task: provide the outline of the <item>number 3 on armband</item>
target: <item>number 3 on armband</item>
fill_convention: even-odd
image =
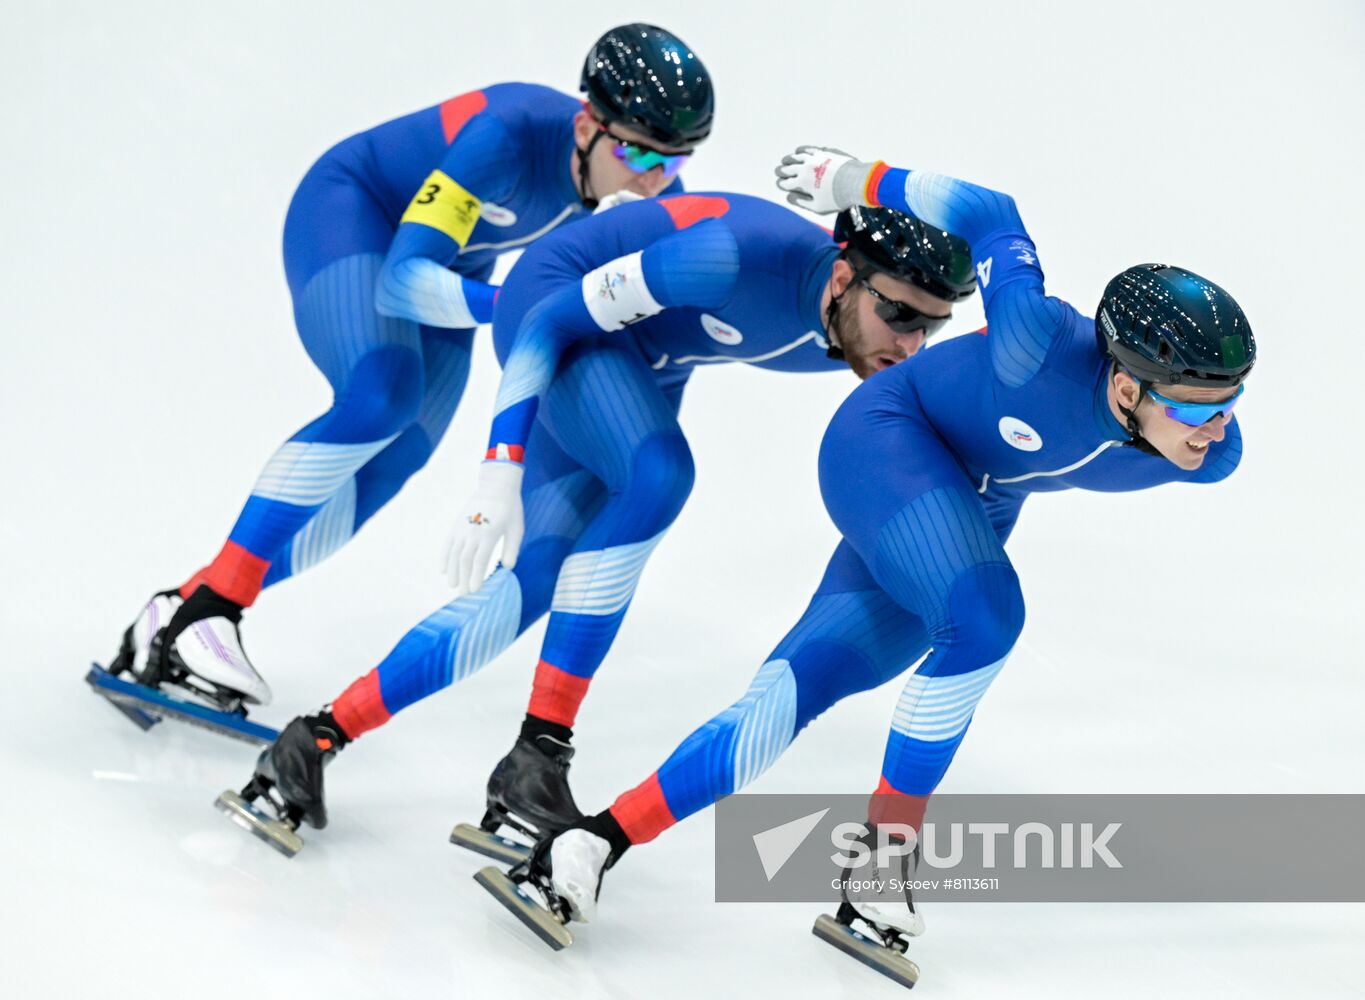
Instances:
[[[479,218],[481,203],[475,196],[442,171],[436,170],[429,175],[409,204],[400,221],[428,226],[447,235],[462,248],[466,245]]]

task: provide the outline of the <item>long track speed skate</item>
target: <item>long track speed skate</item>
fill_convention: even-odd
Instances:
[[[119,676],[95,663],[88,669],[85,679],[92,689],[143,730],[148,730],[168,716],[213,732],[256,745],[268,746],[280,735],[276,729],[246,719],[245,710],[224,711],[184,699],[174,697],[160,690]]]
[[[896,929],[876,925],[862,918],[849,903],[843,902],[834,917],[824,913],[816,919],[812,931],[815,936],[887,977],[908,988],[914,988],[919,978],[919,966],[906,956],[908,939]]]
[[[462,822],[454,826],[449,837],[450,843],[509,865],[516,865],[529,857],[531,849],[527,844],[504,836],[499,832],[505,821],[491,811],[486,813],[478,826]],[[526,832],[523,827],[516,827],[519,831]]]
[[[907,851],[902,840],[898,850],[888,857],[872,852],[877,861],[876,875],[897,876],[904,886],[903,894],[889,900],[879,893],[869,898],[860,894],[850,899],[849,884],[854,871],[852,867],[844,869],[842,879],[843,887],[841,904],[834,916],[820,915],[812,928],[815,936],[903,986],[913,989],[919,978],[919,967],[906,956],[909,938],[923,933],[924,923],[910,889],[910,879],[918,867],[921,852],[917,842],[912,851]],[[881,845],[876,826],[869,826],[861,841],[871,849],[874,839]],[[883,864],[889,870],[883,873]]]
[[[304,842],[297,830],[305,822],[317,829],[325,828],[328,821],[323,795],[323,769],[335,755],[340,744],[339,734],[314,717],[295,718],[283,731],[275,744],[261,753],[252,777],[240,792],[228,790],[218,796],[214,805],[233,821],[287,857],[293,857],[303,848]]]
[[[539,841],[527,859],[506,872],[493,867],[483,868],[474,879],[548,946],[557,951],[572,945],[573,936],[566,926],[570,921],[588,922],[595,918],[603,876],[630,845],[626,835],[609,813],[585,818],[563,832]]]
[[[487,787],[487,809],[478,826],[468,823],[457,823],[450,835],[450,842],[508,865],[517,865],[529,859],[533,844],[542,838],[559,832],[582,818],[569,790],[567,773],[574,750],[567,743],[542,734],[534,739],[519,738],[511,751],[494,769]],[[525,842],[502,834],[504,827],[525,838]]]
[[[185,613],[184,604],[174,590],[155,594],[121,638],[120,648],[107,669],[94,663],[84,678],[90,687],[145,732],[167,717],[257,745],[270,745],[279,735],[275,729],[247,720],[247,705],[269,701],[269,690],[241,651],[235,623],[221,616],[189,622],[172,635],[172,624]],[[191,597],[203,613],[217,610],[213,597]]]
[[[297,830],[302,821],[302,813],[270,794],[269,789],[260,787],[253,781],[240,793],[230,790],[222,791],[215,801],[215,807],[225,814],[234,822],[268,844],[286,857],[292,858],[303,848],[304,842]],[[269,812],[255,806],[256,799],[264,797],[269,804]]]
[[[533,854],[507,872],[492,866],[481,868],[473,878],[553,951],[559,951],[570,946],[574,939],[566,925],[570,919],[568,906],[556,893],[547,874],[537,864]],[[528,887],[540,897],[539,902],[527,891]]]

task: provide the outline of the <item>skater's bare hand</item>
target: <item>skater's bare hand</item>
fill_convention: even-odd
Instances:
[[[515,566],[524,530],[524,516],[520,492],[524,469],[520,463],[501,460],[489,460],[481,466],[477,488],[457,519],[447,541],[443,569],[451,585],[462,595],[476,593],[487,578],[498,543],[502,543],[501,564],[510,570]]]

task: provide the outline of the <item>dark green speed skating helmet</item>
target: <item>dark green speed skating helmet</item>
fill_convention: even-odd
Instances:
[[[927,225],[913,215],[887,208],[853,207],[837,215],[834,232],[836,241],[847,243],[846,253],[851,252],[873,269],[913,285],[950,302],[960,301],[972,295],[977,288],[969,244],[958,237]]]
[[[1238,303],[1220,286],[1183,268],[1155,263],[1132,266],[1111,280],[1104,291],[1096,317],[1096,333],[1101,350],[1141,381],[1164,385],[1237,386],[1248,376],[1256,359],[1256,345],[1249,323]]]
[[[643,133],[665,147],[689,151],[710,134],[714,110],[714,92],[709,72],[688,45],[670,32],[650,24],[634,23],[611,29],[596,42],[588,54],[581,77],[580,90],[586,92],[589,103],[604,124],[619,122]]]

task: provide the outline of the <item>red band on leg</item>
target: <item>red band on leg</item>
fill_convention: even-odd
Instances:
[[[391,716],[382,699],[377,669],[374,669],[351,684],[332,704],[331,713],[348,738],[353,739],[368,731],[383,725]]]
[[[621,795],[610,808],[610,813],[627,835],[632,845],[648,842],[677,822],[667,804],[656,772],[637,787]]]
[[[541,659],[537,666],[528,710],[529,714],[537,718],[569,727],[573,727],[578,709],[588,690],[590,679],[571,674]]]
[[[924,815],[930,796],[901,793],[890,784],[886,777],[882,776],[876,791],[870,796],[868,809],[869,821],[874,824],[893,823],[908,825],[918,831],[922,827]]]
[[[199,585],[207,585],[217,594],[244,607],[250,606],[260,593],[265,576],[271,565],[269,561],[253,554],[237,543],[228,540],[211,563],[194,575],[180,590],[182,598],[188,598]]]
[[[207,570],[207,566],[197,572],[185,583],[179,589],[179,593],[182,599],[188,599],[193,592],[202,584],[205,582],[205,577]]]

